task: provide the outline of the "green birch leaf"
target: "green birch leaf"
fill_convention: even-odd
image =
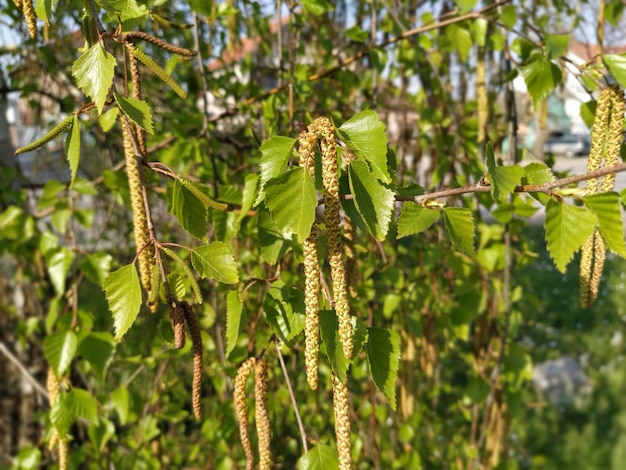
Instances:
[[[56,376],[59,377],[65,373],[70,365],[76,353],[78,345],[78,339],[75,333],[71,331],[60,331],[50,334],[44,339],[43,346],[44,354],[48,363],[53,369]]]
[[[371,110],[366,110],[357,114],[347,121],[342,124],[337,130],[341,138],[352,152],[358,157],[368,162],[372,170],[373,175],[384,183],[388,184],[392,181],[388,170],[387,161],[387,137],[384,124],[380,119],[375,111]]]
[[[604,64],[608,70],[615,79],[622,87],[626,87],[626,54],[611,54],[602,56],[602,60]]]
[[[560,272],[565,273],[565,268],[577,250],[582,246],[592,233],[595,227],[597,220],[595,215],[590,211],[584,208],[571,205],[551,199],[546,206],[545,227],[546,233],[547,249],[557,268]]]
[[[35,4],[35,11],[37,18],[45,22],[48,26],[50,25],[49,18],[50,20],[50,15],[52,11],[52,0],[38,0]]]
[[[68,409],[67,402],[68,401],[67,397],[69,392],[61,392],[58,397],[57,400],[52,407],[50,411],[50,418],[52,426],[55,428],[60,436],[66,436],[75,420],[75,415]]]
[[[295,233],[299,241],[303,242],[309,235],[315,218],[315,212],[317,201],[314,184],[308,172],[303,168],[295,168],[267,182],[265,189],[266,193],[265,203],[277,228],[284,233]]]
[[[120,340],[133,324],[136,319],[140,309],[142,300],[141,288],[138,274],[134,264],[130,264],[122,267],[116,271],[109,274],[103,283],[103,288],[105,292],[109,307],[113,315],[115,335],[115,340]]]
[[[304,329],[305,320],[304,315],[304,295],[302,291],[285,285],[283,281],[279,280],[273,283],[263,303],[263,308],[266,318],[274,333],[281,341],[289,346],[293,346]]]
[[[229,205],[215,200],[209,195],[209,188],[203,185],[187,180],[183,178],[177,178],[180,185],[190,192],[207,207],[209,207],[221,211],[226,211]]]
[[[302,5],[304,9],[315,16],[319,16],[323,14],[328,11],[333,11],[334,9],[333,4],[326,0],[303,0]]]
[[[449,235],[452,243],[456,248],[470,255],[475,255],[474,238],[474,226],[473,217],[470,209],[464,208],[447,207],[443,209],[444,224]]]
[[[82,340],[78,348],[78,354],[89,363],[101,382],[105,381],[106,372],[115,354],[116,344],[113,336],[107,332],[92,332]]]
[[[71,173],[71,178],[70,187],[73,185],[79,164],[80,158],[80,150],[81,146],[79,121],[77,116],[74,116],[72,126],[66,137],[65,144],[65,149]]]
[[[457,6],[459,10],[458,13],[460,14],[464,14],[470,11],[476,5],[477,1],[478,0],[455,0],[455,2],[454,2]]]
[[[599,229],[608,249],[622,257],[626,257],[626,245],[624,239],[624,232],[618,193],[612,192],[604,192],[590,195],[583,198],[586,207],[596,215]]]
[[[47,252],[46,256],[47,270],[49,275],[57,296],[62,296],[65,292],[66,280],[68,271],[75,257],[74,253],[68,247],[57,247]]]
[[[374,176],[374,172],[371,172],[367,164],[361,161],[352,161],[348,167],[350,189],[353,196],[356,207],[371,234],[375,237],[376,240],[382,241],[386,236],[394,207],[395,200],[393,192],[387,188]]]
[[[79,88],[84,91],[87,96],[92,99],[98,111],[98,115],[102,114],[103,108],[113,81],[115,65],[116,63],[114,56],[107,51],[99,42],[85,51],[74,63],[72,67],[72,74]]]
[[[118,16],[122,21],[125,20],[143,17],[149,13],[149,11],[145,5],[139,3],[135,0],[96,0],[97,3],[109,13],[113,13],[116,17]]]
[[[491,192],[494,198],[498,201],[504,201],[505,197],[513,192],[516,186],[520,184],[525,173],[523,169],[518,165],[508,166],[496,166],[492,145],[489,142],[486,147],[486,160],[491,183]]]
[[[74,416],[83,418],[89,421],[95,421],[97,417],[98,404],[96,400],[90,393],[85,390],[77,388],[72,388],[65,396],[64,403],[69,412]]]
[[[400,238],[420,233],[424,231],[433,225],[440,217],[441,211],[425,208],[418,204],[411,202],[403,202],[402,210],[398,222],[398,231],[397,238]]]
[[[226,323],[226,349],[225,354],[227,358],[236,346],[239,337],[241,321],[243,312],[243,304],[240,299],[237,291],[230,291],[227,296]]]
[[[292,245],[291,237],[287,238],[280,232],[271,218],[269,212],[263,203],[257,209],[257,218],[258,240],[262,259],[270,265],[275,265],[288,251]]]
[[[297,139],[280,136],[273,136],[262,143],[261,147],[260,172],[260,188],[254,205],[257,206],[263,199],[265,195],[264,189],[266,184],[269,180],[278,176],[284,171],[291,155]]]
[[[535,109],[537,109],[539,105],[556,87],[562,81],[562,73],[558,66],[545,57],[537,54],[531,61],[522,67],[522,75],[525,81],[528,91],[532,98]]]
[[[473,43],[470,32],[468,29],[457,24],[453,24],[445,28],[446,36],[455,48],[461,61],[466,62]]]
[[[385,396],[389,402],[392,409],[396,410],[396,405],[395,384],[399,365],[400,355],[400,337],[396,332],[386,329],[375,327],[368,328],[367,356],[369,365],[373,380],[377,387]]]
[[[89,254],[85,257],[80,264],[81,271],[85,274],[88,279],[96,284],[101,284],[110,271],[113,258],[110,254],[100,251]]]
[[[246,217],[248,212],[253,206],[257,189],[259,178],[259,176],[254,174],[250,174],[245,177],[245,181],[244,186],[242,193],[242,199],[240,212],[237,218],[237,223],[240,224],[242,220]]]
[[[117,121],[118,116],[120,111],[120,107],[112,107],[106,111],[99,116],[98,120],[102,129],[105,133],[109,132],[113,127]]]
[[[181,184],[179,180],[174,180],[171,195],[169,207],[170,212],[176,217],[181,227],[194,236],[201,240],[206,239],[208,228],[207,209],[204,203],[191,191]]]
[[[213,242],[213,243],[199,247],[191,251],[191,261],[193,266],[198,272],[202,278],[213,279],[221,283],[232,284],[237,283],[239,279],[236,263],[232,252],[230,246],[222,242]]]
[[[320,335],[325,347],[326,352],[333,371],[342,382],[346,380],[346,374],[349,364],[343,353],[343,348],[338,336],[338,319],[334,310],[324,310],[319,312],[320,322]]]
[[[315,446],[309,450],[306,454],[302,455],[298,461],[298,470],[339,470],[338,454],[336,449],[328,445],[318,442]]]
[[[543,184],[554,181],[555,177],[551,169],[546,165],[542,163],[533,162],[527,165],[523,168],[525,174],[524,181],[525,184],[538,185]]]
[[[138,99],[121,95],[114,93],[114,96],[117,103],[122,112],[132,121],[140,127],[150,134],[154,133],[152,114],[150,107],[146,102]]]

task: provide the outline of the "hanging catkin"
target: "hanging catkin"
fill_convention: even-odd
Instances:
[[[333,373],[332,375],[333,393],[333,404],[335,424],[335,429],[339,466],[340,470],[351,470],[351,446],[350,435],[351,429],[349,409],[348,386],[343,382]]]
[[[270,437],[270,425],[267,401],[268,385],[267,363],[265,359],[258,359],[255,370],[255,420],[257,432],[259,457],[259,470],[269,470],[271,466]]]
[[[624,95],[622,90],[614,87],[607,87],[601,91],[597,101],[596,112],[591,137],[591,147],[587,165],[587,172],[616,165],[619,160],[620,148],[623,137],[624,111]],[[583,308],[588,308],[592,306],[598,294],[600,281],[606,256],[606,247],[600,232],[596,229],[582,247],[581,253],[579,287],[579,295],[580,303]],[[587,193],[594,193],[612,191],[615,183],[615,174],[609,174],[599,178],[588,179],[586,183]]]
[[[132,140],[131,129],[129,129],[129,120],[123,118],[122,123],[123,138],[127,175],[129,184],[133,221],[134,237],[137,250],[142,250],[138,257],[140,277],[142,285],[149,292],[151,285],[151,270],[154,263],[154,247],[150,241],[146,211],[144,204],[142,185],[142,169],[137,159]]]
[[[308,385],[314,390],[318,387],[319,348],[319,306],[320,274],[317,237],[313,227],[310,235],[305,239],[303,246],[305,285],[305,369]],[[300,166],[306,169],[315,181],[315,165],[313,148],[317,137],[310,127],[299,136],[299,144]]]
[[[234,383],[234,404],[235,410],[239,424],[240,433],[240,437],[246,458],[246,470],[252,470],[254,466],[254,456],[248,430],[248,413],[246,401],[246,381],[251,372],[255,369],[256,359],[253,356],[242,363],[237,372]]]
[[[332,281],[334,305],[338,320],[338,329],[344,355],[349,361],[352,356],[353,344],[352,329],[346,284],[346,278],[344,256],[341,237],[339,184],[336,142],[334,127],[330,119],[321,117],[315,121],[320,139],[322,158],[322,178],[324,190],[325,217],[329,255],[329,261]]]

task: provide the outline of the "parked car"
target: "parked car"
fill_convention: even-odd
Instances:
[[[549,137],[544,146],[544,153],[559,156],[564,156],[568,158],[579,156],[587,156],[589,153],[591,145],[590,137],[588,135],[580,134],[563,134]]]

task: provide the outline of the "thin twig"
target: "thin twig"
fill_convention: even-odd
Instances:
[[[303,424],[300,415],[298,408],[296,399],[291,384],[285,364],[283,356],[278,343],[278,338],[274,337],[274,342],[277,352],[282,371],[284,375],[286,383],[293,407],[298,425],[300,433],[303,448],[303,452],[305,455],[308,451],[307,439]]]
[[[534,192],[550,194],[553,189],[594,178],[610,174],[626,171],[626,161],[613,166],[602,168],[597,170],[555,180],[555,181],[537,185],[520,185],[515,188],[513,192],[520,193],[527,193]],[[475,184],[457,188],[454,188],[416,196],[409,196],[395,195],[396,201],[412,201],[416,203],[421,204],[429,200],[440,199],[463,194],[472,193],[485,193],[491,191],[491,186],[483,182],[480,182]],[[350,199],[349,195],[345,199]]]
[[[24,376],[31,385],[44,397],[49,401],[49,396],[47,391],[30,373],[26,368],[14,354],[8,349],[4,343],[0,341],[0,352],[4,354],[8,359],[11,362],[15,365]]]

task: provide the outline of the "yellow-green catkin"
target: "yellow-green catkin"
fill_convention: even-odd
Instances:
[[[619,160],[620,148],[623,137],[624,111],[624,95],[622,90],[615,87],[607,87],[600,92],[597,103],[595,119],[591,138],[592,142],[586,171],[593,171],[602,168],[608,168],[617,164]],[[597,228],[583,246],[581,252],[579,287],[580,304],[584,308],[591,308],[598,294],[600,281],[606,256],[606,246]],[[600,178],[592,178],[586,181],[587,192],[594,193],[612,191],[615,183],[615,174],[608,174]]]
[[[174,335],[174,344],[175,348],[180,349],[184,348],[185,342],[185,332],[184,328],[185,324],[185,310],[183,304],[177,303],[171,306],[169,311],[173,329]]]
[[[257,432],[259,457],[259,470],[269,470],[271,467],[271,453],[270,446],[271,430],[267,403],[268,385],[267,363],[265,359],[258,359],[255,370],[255,420]]]
[[[129,185],[133,218],[133,226],[135,243],[137,250],[141,250],[138,258],[140,277],[142,285],[149,292],[151,285],[151,273],[154,262],[154,246],[151,244],[145,205],[144,205],[142,181],[142,169],[136,155],[132,140],[131,130],[128,127],[129,120],[122,120],[122,126],[126,168]]]
[[[248,428],[248,412],[246,400],[246,384],[249,374],[255,369],[256,359],[253,356],[242,363],[237,372],[234,382],[234,405],[239,425],[240,433],[240,437],[246,458],[246,470],[252,470],[254,467],[254,455],[250,439]]]
[[[339,466],[340,470],[351,470],[352,466],[351,451],[351,444],[350,437],[351,429],[349,403],[349,393],[346,383],[342,382],[333,372],[332,376],[333,394],[333,403],[335,426],[336,441],[338,454]]]
[[[624,99],[624,92],[621,88],[611,88],[611,112],[606,141],[604,167],[606,168],[618,164],[620,155],[620,149],[623,138],[624,112],[625,112]],[[615,174],[611,173],[602,177],[600,190],[604,192],[613,190],[615,183]]]
[[[338,329],[343,351],[345,357],[351,360],[353,347],[352,328],[346,283],[346,277],[343,248],[341,240],[339,182],[335,130],[330,119],[322,117],[315,121],[317,133],[320,137],[320,141],[322,157],[322,177],[324,193],[325,216],[330,268],[332,281],[334,306],[338,320]]]
[[[129,67],[131,75],[132,91],[132,97],[139,100],[141,99],[141,79],[138,66],[139,62],[134,53],[135,49],[131,47],[128,48],[129,54]],[[143,156],[146,156],[147,150],[144,129],[134,123],[131,125],[133,126],[139,147]]]
[[[58,453],[59,470],[67,470],[68,467],[69,455],[68,441],[66,436],[60,436],[55,428],[52,433],[48,447],[51,450],[57,447]],[[48,393],[50,408],[53,408],[57,400],[61,390],[60,388],[60,384],[51,366],[48,370],[46,385]]]
[[[26,22],[30,37],[35,39],[37,36],[36,14],[33,5],[32,0],[22,0],[21,5],[22,9]]]
[[[319,306],[320,274],[317,237],[313,227],[310,235],[305,239],[303,246],[305,285],[305,369],[308,385],[314,390],[318,387],[319,350]],[[311,128],[301,133],[299,140],[299,164],[308,171],[312,179],[315,179],[314,145],[317,137]]]

